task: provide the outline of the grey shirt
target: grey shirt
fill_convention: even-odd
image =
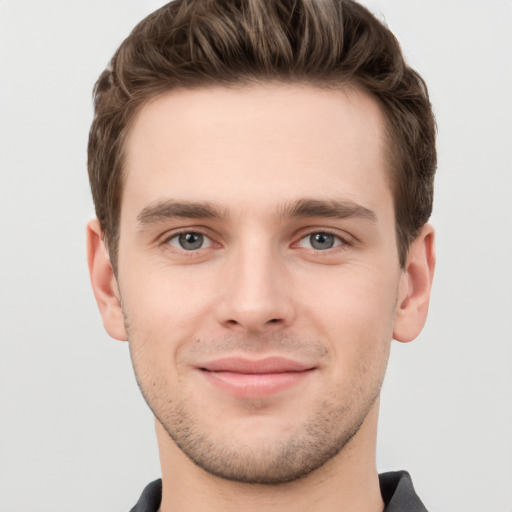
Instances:
[[[398,471],[396,472],[390,472],[379,475],[380,488],[385,507],[384,512],[427,512],[427,510],[415,492],[410,475],[405,471]],[[132,508],[130,512],[157,512],[160,506],[162,491],[162,481],[159,479],[149,484],[144,490],[137,504]]]

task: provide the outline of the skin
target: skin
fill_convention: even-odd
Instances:
[[[216,88],[172,91],[147,103],[138,115],[126,143],[126,176],[121,209],[118,275],[114,276],[97,220],[88,225],[88,245],[91,280],[107,332],[116,339],[128,340],[138,385],[155,415],[164,490],[161,510],[238,510],[242,502],[245,510],[338,510],[382,511],[375,459],[378,399],[392,338],[406,342],[415,338],[425,323],[434,266],[433,229],[427,224],[411,246],[405,268],[399,267],[392,196],[388,180],[384,118],[375,100],[357,90],[327,91],[304,85],[268,84],[236,89]],[[213,360],[234,356],[252,360],[280,356],[308,367],[291,386],[270,393],[248,383],[240,393],[221,387],[204,368]],[[185,233],[196,246],[182,248]]]

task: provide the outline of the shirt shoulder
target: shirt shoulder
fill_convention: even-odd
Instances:
[[[157,512],[159,508],[161,503],[162,491],[162,481],[163,480],[159,479],[152,482],[145,487],[137,503],[129,512]]]
[[[411,477],[407,471],[396,471],[380,474],[379,479],[381,493],[385,506],[384,512],[428,512],[425,506],[416,493],[413,485]]]

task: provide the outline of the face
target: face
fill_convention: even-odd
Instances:
[[[174,444],[202,469],[224,478],[247,482],[287,482],[306,475],[337,456],[368,418],[376,404],[400,307],[407,302],[407,274],[399,268],[393,206],[385,162],[384,119],[374,100],[357,91],[325,91],[309,86],[263,85],[238,89],[213,88],[171,92],[152,101],[140,111],[126,144],[126,173],[121,212],[117,287],[124,319],[105,319],[106,328],[118,338],[127,336],[137,380],[147,402]]]

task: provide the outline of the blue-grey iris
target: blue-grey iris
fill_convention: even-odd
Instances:
[[[198,233],[185,233],[180,235],[179,236],[179,243],[182,248],[186,250],[195,250],[200,248],[203,244],[204,238],[202,234]]]
[[[334,235],[319,232],[314,234],[310,235],[310,242],[312,247],[317,250],[324,250],[329,249],[333,247],[335,242],[335,238]]]

